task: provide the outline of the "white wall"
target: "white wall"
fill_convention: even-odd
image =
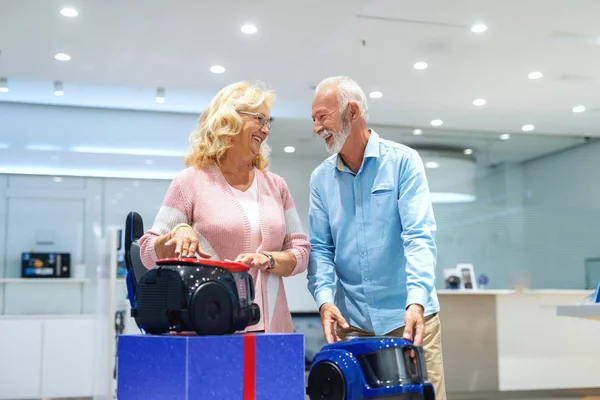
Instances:
[[[600,143],[595,143],[523,165],[524,192],[527,203],[526,228],[525,235],[527,239],[527,263],[532,266],[531,273],[532,282],[538,286],[553,282],[556,287],[573,288],[583,287],[585,278],[584,271],[585,258],[600,258],[600,179],[597,175],[600,171]]]
[[[0,286],[3,291],[3,309],[6,314],[58,314],[89,313],[95,310],[95,286],[93,282],[97,275],[96,268],[99,262],[98,245],[105,232],[112,228],[123,228],[127,212],[137,210],[150,225],[170,182],[165,180],[147,180],[62,177],[62,181],[56,183],[53,176],[4,175],[0,180],[0,204],[6,204],[0,210],[0,230],[6,239],[0,242],[0,278],[20,278],[21,253],[27,251],[56,252],[68,252],[72,254],[71,265],[84,264],[86,268],[86,278],[93,281],[83,285],[83,291],[79,285],[65,284],[44,284],[6,283]],[[54,238],[54,244],[37,244],[36,237],[42,234]]]
[[[439,228],[438,240],[439,252],[438,285],[443,268],[451,268],[457,263],[473,263],[477,273],[489,274],[491,288],[505,288],[517,285],[526,285],[532,288],[584,289],[585,274],[584,263],[586,258],[600,257],[600,180],[592,176],[600,170],[600,143],[591,143],[584,146],[519,165],[502,167],[478,178],[477,183],[478,201],[470,205],[434,205]]]
[[[513,286],[520,274],[527,273],[529,266],[524,257],[525,252],[523,244],[524,208],[522,201],[522,172],[519,166],[500,167],[478,176],[476,183],[477,202],[464,204],[434,204],[434,210],[438,226],[437,242],[439,254],[438,258],[437,277],[438,288],[443,286],[443,268],[453,268],[459,263],[473,263],[477,275],[484,273],[489,276],[489,288],[508,288]],[[546,283],[551,287],[556,283],[550,281]]]

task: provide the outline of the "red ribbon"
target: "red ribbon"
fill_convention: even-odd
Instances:
[[[256,369],[256,344],[255,335],[251,334],[246,334],[244,337],[244,355],[243,378],[243,386],[244,400],[255,400]]]

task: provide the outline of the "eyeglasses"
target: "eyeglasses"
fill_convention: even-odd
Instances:
[[[263,114],[256,112],[242,111],[238,111],[238,113],[248,115],[254,116],[260,124],[261,128],[265,126],[270,130],[271,129],[271,125],[270,120],[267,119]]]

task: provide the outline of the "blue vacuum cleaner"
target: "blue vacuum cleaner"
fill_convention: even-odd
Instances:
[[[428,380],[422,346],[414,346],[411,342],[400,338],[382,337],[353,337],[350,339],[325,345],[314,357],[309,373],[306,393],[310,400],[347,400],[370,399],[435,400],[435,394],[433,386]]]

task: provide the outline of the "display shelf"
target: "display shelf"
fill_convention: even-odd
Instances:
[[[594,291],[579,289],[438,289],[437,292],[440,295],[578,295],[587,296]]]
[[[0,278],[0,283],[17,284],[38,284],[36,283],[44,284],[57,283],[82,284],[86,284],[90,282],[90,279],[70,278]]]
[[[596,320],[600,321],[600,303],[584,303],[582,304],[561,305],[556,308],[556,315],[566,317],[573,317]]]
[[[86,305],[89,300],[89,293],[93,293],[93,280],[82,278],[0,278],[0,315],[33,315],[37,314],[46,315],[58,314],[56,315],[80,314],[85,313]]]
[[[0,320],[28,320],[26,321],[35,320],[88,320],[96,318],[96,315],[91,313],[87,314],[81,313],[83,314],[14,314],[0,315]]]

